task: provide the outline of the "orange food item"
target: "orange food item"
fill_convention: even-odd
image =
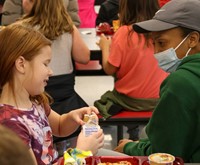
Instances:
[[[120,25],[120,21],[118,20],[113,20],[112,23],[114,32],[115,32],[119,29]]]

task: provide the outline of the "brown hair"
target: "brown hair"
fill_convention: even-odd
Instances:
[[[9,84],[13,90],[13,94],[15,97],[14,90],[14,84],[13,80],[14,76],[13,67],[14,69],[16,59],[21,56],[25,58],[28,61],[30,61],[37,55],[41,48],[45,46],[51,46],[51,41],[49,40],[43,35],[39,32],[30,28],[22,26],[23,25],[14,24],[16,25],[10,25],[0,31],[0,76],[1,74],[0,83],[0,90],[2,90],[2,88],[6,83],[10,83]],[[33,100],[39,103],[48,103],[49,100],[46,94],[42,94],[38,96],[30,96],[31,100]]]
[[[31,12],[24,16],[24,21],[33,27],[38,26],[40,31],[49,39],[53,40],[65,32],[69,32],[72,33],[73,31],[73,23],[69,15],[66,10],[64,5],[63,0],[35,0],[34,3],[33,7],[31,11]]]
[[[13,164],[14,165],[21,165],[25,163],[26,164],[33,165],[35,164],[31,155],[28,149],[28,145],[27,147],[23,142],[13,131],[8,128],[1,125],[0,126],[0,164],[3,165],[9,165]]]
[[[157,0],[120,0],[119,3],[119,12],[120,24],[123,25],[131,25],[137,22],[139,22],[147,20],[152,19],[152,18],[158,10],[159,8],[159,4]],[[145,37],[147,41],[146,43],[147,43],[151,36],[148,34],[144,34]],[[133,33],[133,29],[131,29],[129,35],[130,33],[129,38],[132,33]]]

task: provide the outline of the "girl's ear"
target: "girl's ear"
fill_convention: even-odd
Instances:
[[[25,65],[26,61],[24,57],[20,56],[19,56],[15,62],[15,64],[16,70],[20,72],[21,73],[25,73]]]
[[[195,32],[190,33],[189,42],[189,47],[192,48],[196,46],[198,43],[199,45],[200,36],[198,32],[194,31]]]

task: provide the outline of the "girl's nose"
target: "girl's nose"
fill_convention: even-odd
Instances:
[[[51,68],[49,68],[49,76],[52,76],[53,74],[53,72]]]

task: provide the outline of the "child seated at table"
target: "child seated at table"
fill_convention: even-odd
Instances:
[[[110,26],[113,26],[113,20],[117,20],[119,19],[118,15],[119,11],[119,0],[109,0],[105,1],[105,2],[101,4],[100,9],[98,15],[96,19],[96,26],[97,26],[101,23],[106,22],[110,24]]]
[[[115,75],[115,83],[113,91],[108,91],[102,95],[100,100],[95,101],[94,105],[99,109],[104,118],[108,118],[117,113],[123,110],[142,111],[150,110],[154,110],[158,102],[159,98],[159,89],[160,85],[164,79],[169,75],[159,68],[158,64],[154,56],[154,50],[152,41],[149,35],[140,35],[132,30],[132,24],[139,21],[151,19],[155,13],[159,8],[157,0],[152,0],[147,3],[146,0],[119,0],[119,16],[121,27],[117,31],[112,38],[102,35],[98,44],[102,52],[102,62],[104,71],[109,75]],[[131,140],[138,140],[138,126],[133,126],[129,126],[128,132]]]

